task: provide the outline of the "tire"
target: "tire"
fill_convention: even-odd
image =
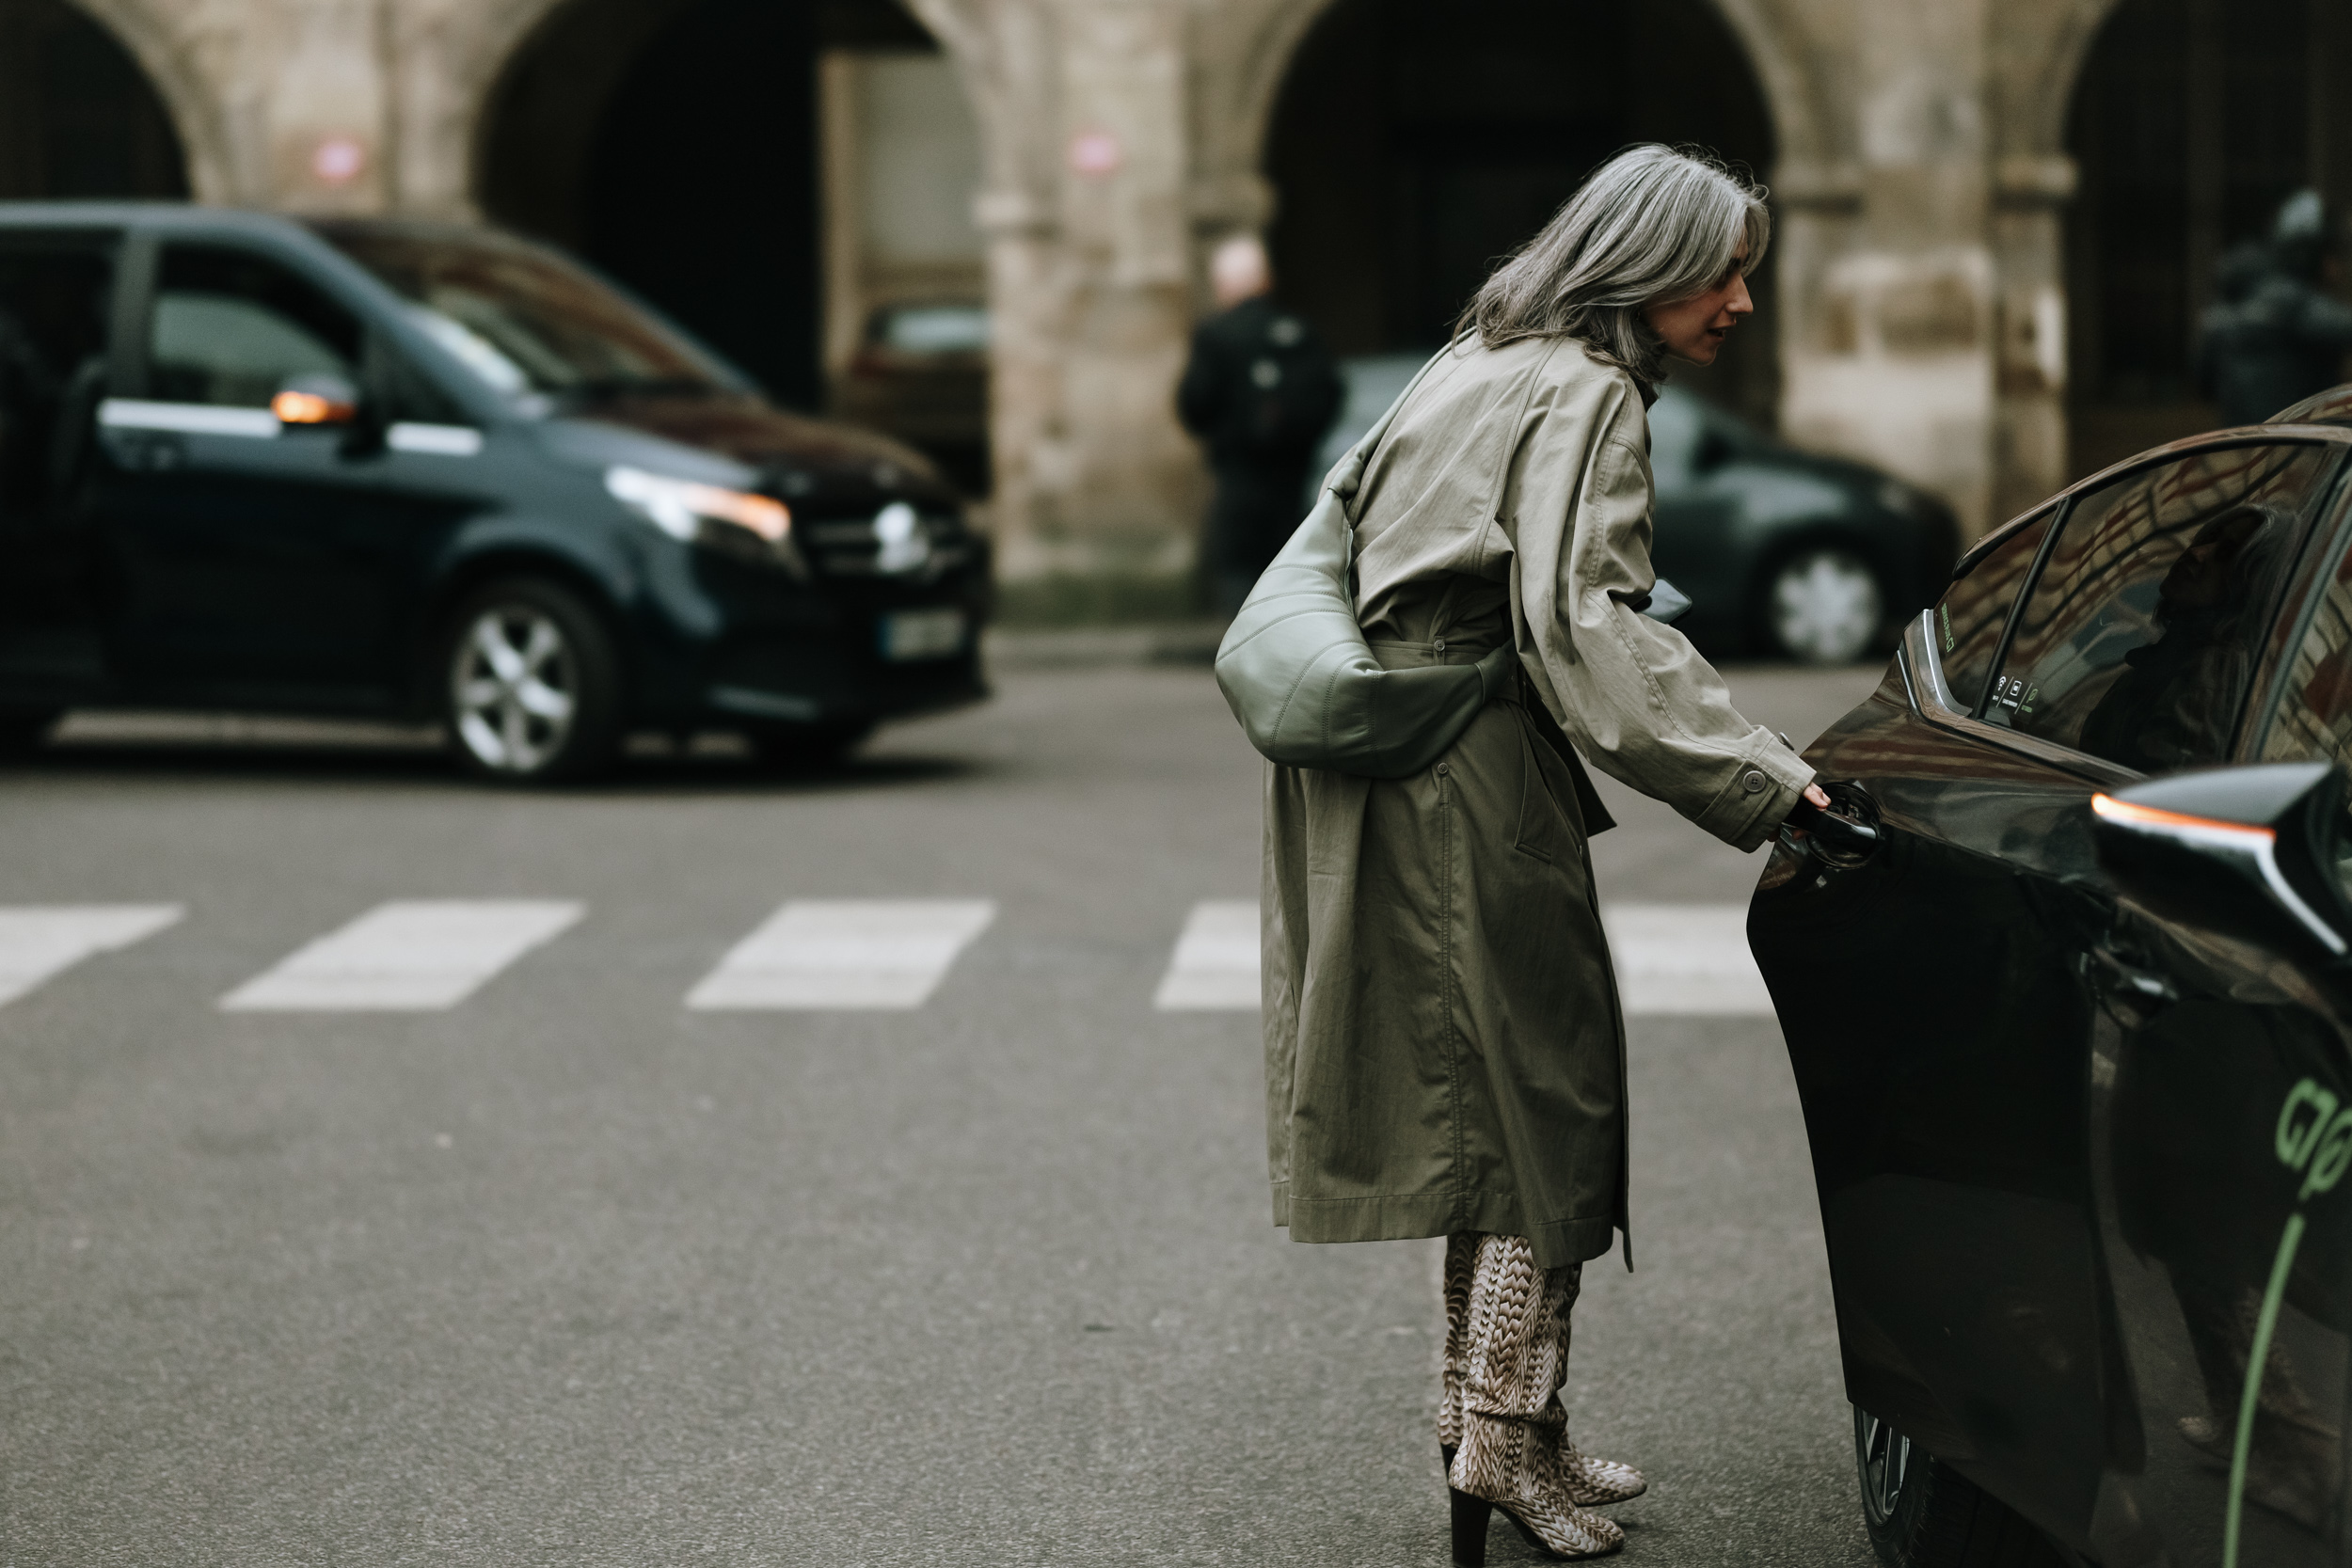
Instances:
[[[586,778],[610,767],[621,737],[621,673],[615,642],[604,620],[580,594],[545,578],[518,578],[495,581],[467,594],[449,616],[440,647],[444,716],[453,748],[465,768],[481,777],[510,784],[534,784]]]
[[[1756,599],[1756,618],[1765,646],[1780,656],[1807,665],[1829,666],[1851,663],[1870,650],[1884,622],[1887,596],[1875,570],[1860,553],[1843,545],[1817,545],[1798,549],[1779,559],[1764,577]]]
[[[1864,1410],[1854,1406],[1854,1440],[1864,1523],[1875,1553],[1886,1568],[2066,1568],[2066,1559],[2031,1523]]]

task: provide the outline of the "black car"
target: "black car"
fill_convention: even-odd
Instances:
[[[2352,752],[2352,387],[2250,426],[2170,444],[2087,479],[1971,548],[1938,603],[1913,623],[1878,689],[1806,752],[1848,819],[1774,847],[1752,904],[1749,937],[1779,1011],[1805,1115],[1825,1230],[1868,1531],[1888,1564],[2304,1565],[2352,1562],[2344,1449],[2352,1289],[2352,827],[2344,785]]]
[[[23,743],[67,708],[105,704],[441,719],[472,768],[510,781],[579,776],[608,761],[627,730],[730,726],[803,755],[850,746],[882,719],[982,697],[977,637],[990,603],[989,552],[927,459],[885,438],[790,415],[648,309],[551,250],[485,230],[382,222],[319,222],[166,205],[0,204],[0,734]]]
[[[1941,592],[1958,550],[1954,514],[1941,499],[1862,464],[1796,450],[1679,388],[1669,386],[1647,412],[1655,497],[1653,566],[1693,602],[1675,625],[1709,657],[1779,657],[1815,664],[1843,664],[1886,644],[1908,619]],[[1377,356],[1344,361],[1348,399],[1323,449],[1317,479],[1372,425],[1422,365],[1420,356]]]

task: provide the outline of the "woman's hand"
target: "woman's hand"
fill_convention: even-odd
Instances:
[[[1804,800],[1818,809],[1827,809],[1831,804],[1831,799],[1818,783],[1807,784],[1803,793]]]

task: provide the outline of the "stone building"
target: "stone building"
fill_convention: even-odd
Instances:
[[[2190,330],[2220,254],[2301,183],[2352,198],[2352,10],[2336,0],[0,0],[0,196],[151,194],[284,209],[497,220],[568,244],[670,309],[793,402],[819,404],[878,301],[971,296],[992,310],[993,513],[1009,575],[1170,573],[1183,567],[1201,480],[1168,406],[1211,244],[1238,230],[1266,232],[1289,295],[1345,354],[1428,347],[1486,265],[1539,224],[1590,164],[1629,139],[1700,141],[1749,165],[1772,185],[1778,234],[1761,282],[1768,315],[1700,388],[1804,443],[1862,456],[1940,490],[1980,528],[2076,474],[2205,420],[2188,374]]]

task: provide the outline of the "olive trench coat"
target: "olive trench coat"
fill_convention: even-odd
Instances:
[[[1413,388],[1368,465],[1354,502],[1358,616],[1384,666],[1472,661],[1508,641],[1519,654],[1518,692],[1488,704],[1451,750],[1422,774],[1384,781],[1269,764],[1265,791],[1262,971],[1273,1220],[1303,1243],[1412,1238],[1472,1229],[1527,1237],[1542,1268],[1598,1257],[1624,1231],[1630,1264],[1623,1028],[1584,841],[1606,825],[1575,753],[1743,850],[1767,839],[1813,777],[1792,750],[1735,712],[1721,679],[1677,631],[1638,614],[1653,583],[1645,401],[1631,376],[1562,338],[1450,349]]]

